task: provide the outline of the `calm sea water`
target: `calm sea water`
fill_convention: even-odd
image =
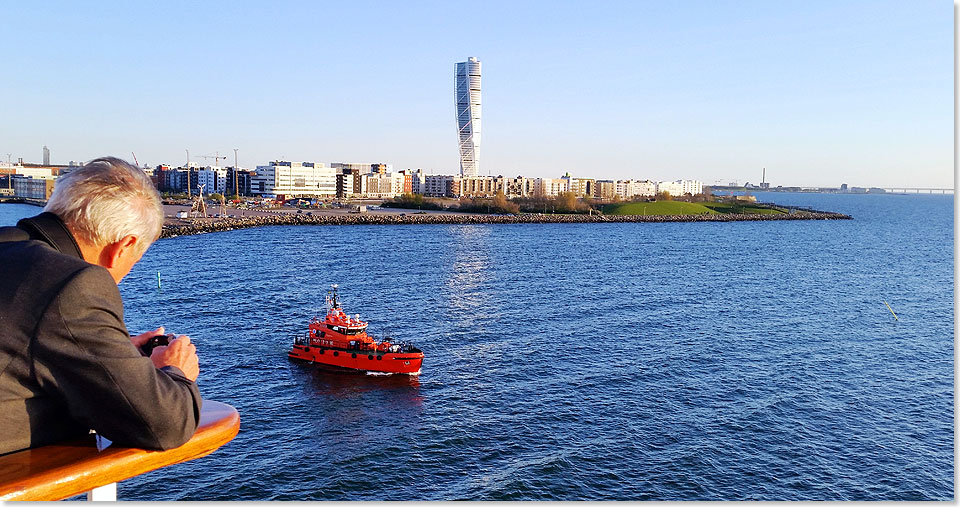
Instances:
[[[759,199],[849,213],[853,221],[716,223],[430,226],[272,227],[160,240],[121,285],[130,329],[139,332],[160,325],[195,338],[201,357],[200,389],[206,398],[230,403],[241,411],[242,428],[236,439],[208,457],[121,482],[118,497],[130,500],[588,500],[592,499],[671,500],[946,500],[954,498],[953,196],[761,194]],[[287,361],[290,338],[321,312],[329,284],[339,283],[345,309],[371,321],[371,331],[413,341],[427,354],[420,377],[378,377],[323,373]],[[39,212],[37,207],[2,205],[0,224]]]

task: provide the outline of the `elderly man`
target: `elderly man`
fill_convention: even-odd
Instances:
[[[180,336],[145,357],[138,348],[153,336],[164,333],[163,327],[131,338],[123,322],[123,306],[117,285],[161,233],[163,215],[159,195],[144,172],[116,158],[100,158],[60,178],[43,213],[20,221],[17,226],[0,228],[0,435],[0,454],[43,445],[89,433],[90,429],[120,445],[163,450],[181,445],[193,435],[199,420],[201,398],[195,382],[199,369],[195,347],[187,336]]]

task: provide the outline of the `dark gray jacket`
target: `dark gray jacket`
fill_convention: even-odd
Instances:
[[[57,215],[46,213],[19,221],[16,227],[0,227],[0,454],[43,445],[89,433],[90,429],[119,445],[163,450],[181,445],[193,435],[199,420],[201,398],[195,383],[187,379],[177,367],[158,369],[133,346],[123,320],[123,305],[117,285],[105,268],[85,262],[74,239]]]

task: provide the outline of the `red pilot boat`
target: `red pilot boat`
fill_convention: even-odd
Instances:
[[[309,324],[308,332],[303,335],[295,336],[292,348],[288,353],[289,360],[314,364],[334,370],[378,374],[401,374],[416,375],[420,373],[424,353],[412,345],[405,343],[392,343],[386,340],[376,341],[366,333],[368,323],[359,319],[359,314],[352,317],[344,313],[340,305],[337,285],[332,285],[331,290],[326,299],[328,308],[325,319],[313,318]]]

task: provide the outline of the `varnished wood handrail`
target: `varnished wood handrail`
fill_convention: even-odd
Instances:
[[[162,467],[203,457],[231,440],[237,435],[240,425],[239,413],[231,405],[204,399],[199,426],[193,437],[180,447],[165,451],[152,451],[110,445],[99,452],[92,437],[16,452],[0,457],[0,500],[59,500],[71,497],[105,485],[118,482]]]

